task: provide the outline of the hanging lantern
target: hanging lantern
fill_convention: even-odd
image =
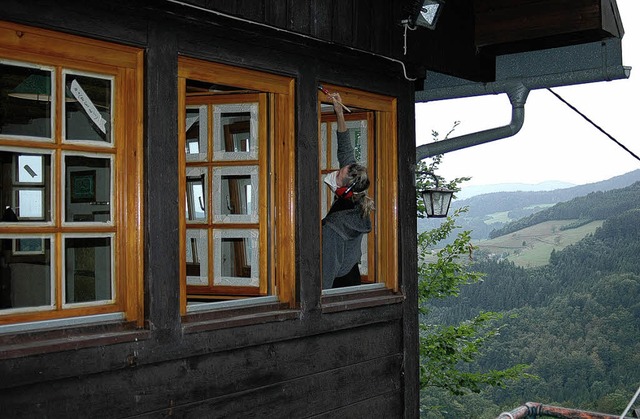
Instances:
[[[442,218],[447,217],[448,212],[452,198],[454,192],[445,188],[433,188],[421,191],[422,196],[426,209],[427,217],[432,218]]]
[[[435,181],[436,187],[427,189],[421,191],[422,196],[428,218],[442,218],[447,217],[448,212],[454,191],[443,187],[439,187],[438,179],[432,172],[421,172],[419,173],[431,175]]]

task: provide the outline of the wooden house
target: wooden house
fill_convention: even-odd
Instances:
[[[0,192],[4,213],[0,228],[2,247],[0,290],[0,413],[3,418],[244,417],[414,418],[418,416],[418,346],[414,104],[420,101],[487,93],[486,86],[509,88],[505,80],[539,77],[509,72],[533,54],[552,53],[559,48],[571,48],[576,65],[593,62],[589,47],[619,51],[622,29],[614,0],[446,0],[434,30],[414,23],[423,1],[351,0],[157,0],[67,1],[3,0],[0,11]],[[376,204],[372,231],[363,242],[362,286],[322,290],[320,221],[332,199],[320,179],[335,168],[335,118],[320,87],[341,94],[358,159],[367,165],[372,182],[369,192]],[[443,149],[419,151],[420,158],[477,143],[455,139]],[[548,78],[537,86],[523,83],[527,89],[554,85]]]

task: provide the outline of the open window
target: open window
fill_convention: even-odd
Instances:
[[[20,330],[19,323],[56,320],[58,325],[118,319],[142,323],[141,294],[142,290],[141,221],[129,215],[141,213],[142,198],[139,189],[142,169],[142,139],[139,122],[142,99],[142,50],[0,22],[0,29],[7,35],[0,40],[0,200],[3,212],[0,237],[2,245],[0,277],[0,326]],[[10,37],[20,37],[20,43]],[[48,51],[46,45],[56,46]]]
[[[350,138],[354,147],[356,162],[366,166],[371,184],[367,192],[375,203],[375,211],[371,212],[372,231],[362,238],[362,256],[359,266],[363,285],[374,285],[398,291],[397,232],[397,145],[395,99],[352,89],[322,84],[329,92],[339,92],[344,103],[352,112],[345,112],[345,118]],[[337,148],[336,119],[331,102],[324,93],[319,93],[319,128],[320,170],[319,179],[321,195],[320,199],[322,218],[326,215],[334,199],[334,193],[321,181],[327,173],[340,169],[336,154]],[[322,291],[329,295],[337,289]],[[360,287],[347,287],[357,291]],[[350,290],[341,288],[340,292]]]
[[[180,135],[180,177],[182,181],[181,202],[182,314],[225,307],[267,302],[293,304],[294,271],[293,266],[293,243],[286,238],[294,236],[292,191],[295,182],[290,178],[294,172],[292,122],[293,112],[292,91],[293,83],[290,79],[228,66],[180,57],[179,66],[180,124],[184,129]],[[273,174],[282,171],[288,175],[277,177]]]

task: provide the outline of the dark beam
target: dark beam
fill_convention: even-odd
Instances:
[[[560,2],[556,0],[475,0],[476,21],[475,26],[475,42],[477,47],[489,53],[496,54],[512,53],[565,46],[598,41],[609,37],[621,37],[624,33],[615,0],[569,0]]]
[[[419,66],[428,71],[433,71],[473,81],[484,82],[495,81],[495,59],[493,55],[477,50],[475,43],[474,18],[473,8],[465,1],[446,1],[434,31],[421,27],[407,31],[407,62]]]

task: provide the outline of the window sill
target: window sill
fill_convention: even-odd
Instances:
[[[300,317],[299,310],[291,309],[285,304],[277,302],[268,302],[270,303],[256,304],[245,307],[224,307],[219,309],[213,308],[209,311],[190,314],[183,316],[183,331],[186,333],[191,333],[259,324],[273,322],[296,319]]]
[[[324,291],[321,299],[322,309],[322,313],[330,313],[374,307],[384,305],[397,304],[403,302],[405,298],[404,295],[393,293],[393,291],[382,286],[360,286],[356,287],[349,287],[338,289],[333,289]]]
[[[0,360],[24,357],[41,354],[81,349],[91,347],[138,341],[147,339],[150,334],[148,330],[135,329],[135,324],[118,322],[106,324],[78,327],[59,330],[39,331],[32,331],[8,335],[0,336]]]

